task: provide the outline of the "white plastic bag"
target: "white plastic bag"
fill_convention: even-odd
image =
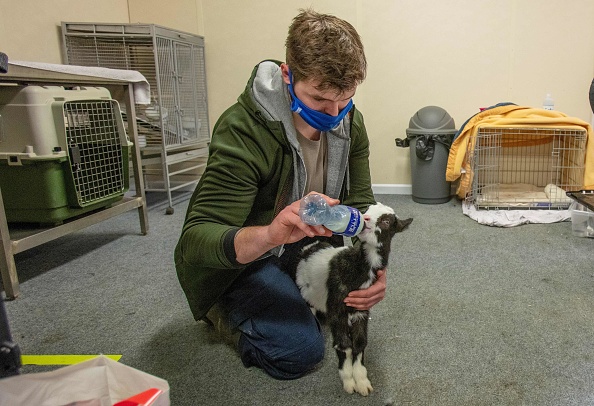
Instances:
[[[70,405],[109,406],[152,388],[160,389],[162,393],[149,405],[154,406],[170,406],[169,385],[167,381],[112,360],[107,357],[101,355],[90,360],[48,372],[18,375],[0,380],[0,406],[63,406]]]

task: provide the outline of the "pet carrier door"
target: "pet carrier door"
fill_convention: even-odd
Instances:
[[[128,156],[124,157],[124,152],[121,135],[124,131],[120,113],[116,102],[112,100],[106,100],[96,101],[87,100],[81,101],[64,103],[65,130],[70,164],[70,171],[75,192],[68,195],[74,197],[71,206],[84,207],[115,195],[121,194],[127,189],[128,177],[128,165],[124,166],[128,161]]]

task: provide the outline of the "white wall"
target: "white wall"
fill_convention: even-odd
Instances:
[[[122,0],[54,0],[48,1],[26,0],[0,0],[0,50],[8,55],[9,59],[53,63],[62,63],[60,21],[108,22],[125,23],[129,21],[127,2]]]
[[[372,175],[374,184],[410,184],[409,150],[395,147],[394,138],[404,136],[411,116],[419,109],[430,104],[445,108],[452,116],[458,126],[483,107],[506,101],[539,107],[547,91],[552,93],[558,110],[589,121],[591,113],[587,96],[594,72],[594,3],[590,0],[576,0],[566,4],[555,0],[449,0],[445,2],[430,0],[338,0],[281,2],[270,0],[261,0],[257,2],[203,0],[211,113],[213,122],[243,89],[253,65],[265,58],[284,59],[284,39],[292,17],[302,8],[311,5],[318,11],[331,13],[346,19],[356,27],[363,39],[369,64],[368,77],[357,93],[354,103],[363,111],[371,141]]]
[[[243,90],[253,66],[266,57],[284,60],[284,42],[289,24],[300,8],[312,7],[318,11],[331,13],[350,21],[362,36],[369,64],[368,77],[357,93],[355,103],[364,114],[371,141],[372,179],[375,184],[410,184],[409,150],[395,147],[394,138],[404,138],[410,117],[419,109],[429,104],[446,108],[458,126],[482,107],[505,101],[538,107],[547,92],[551,92],[555,100],[556,109],[587,121],[592,120],[587,94],[594,74],[594,1],[590,0],[480,0],[307,0],[282,1],[274,0],[170,0],[166,2],[153,0],[18,0],[0,0],[0,50],[9,54],[9,58],[61,63],[59,21],[136,22],[153,23],[205,36],[211,126]]]
[[[170,1],[158,0],[128,0],[131,23],[151,23],[168,27],[187,32],[204,36],[203,17],[201,4],[201,0],[174,0]]]

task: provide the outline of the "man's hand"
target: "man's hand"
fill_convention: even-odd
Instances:
[[[369,288],[365,289],[351,291],[343,302],[348,306],[352,307],[358,310],[369,310],[376,304],[380,302],[384,298],[387,284],[386,269],[378,271],[377,275],[377,279]]]
[[[330,236],[332,232],[321,226],[311,226],[304,223],[299,216],[299,211],[301,199],[284,208],[275,218],[267,228],[267,232],[265,237],[267,242],[272,246],[277,246],[283,244],[293,243],[300,240],[305,237],[324,236]]]
[[[271,224],[264,226],[245,227],[236,234],[235,243],[236,260],[240,263],[246,264],[258,258],[271,249],[280,245],[297,242],[305,237],[325,236],[330,237],[333,233],[321,225],[317,226],[311,226],[304,223],[299,216],[299,211],[301,199],[284,208],[274,219]],[[323,195],[330,205],[339,204],[338,200]]]

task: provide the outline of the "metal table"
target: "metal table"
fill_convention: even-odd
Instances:
[[[133,195],[126,195],[119,201],[103,209],[68,220],[59,225],[23,231],[13,230],[8,224],[0,190],[0,238],[2,242],[2,248],[0,252],[0,271],[7,299],[14,299],[20,294],[19,285],[14,255],[55,239],[134,209],[138,209],[141,233],[146,236],[148,229],[148,217],[143,179],[140,161],[140,152],[136,122],[134,91],[134,82],[125,80],[58,72],[10,64],[8,73],[0,75],[0,86],[15,84],[22,85],[34,84],[39,85],[82,86],[101,86],[109,89],[113,98],[125,102],[126,110],[128,117],[128,134],[133,143],[132,165],[135,184],[135,191]]]

